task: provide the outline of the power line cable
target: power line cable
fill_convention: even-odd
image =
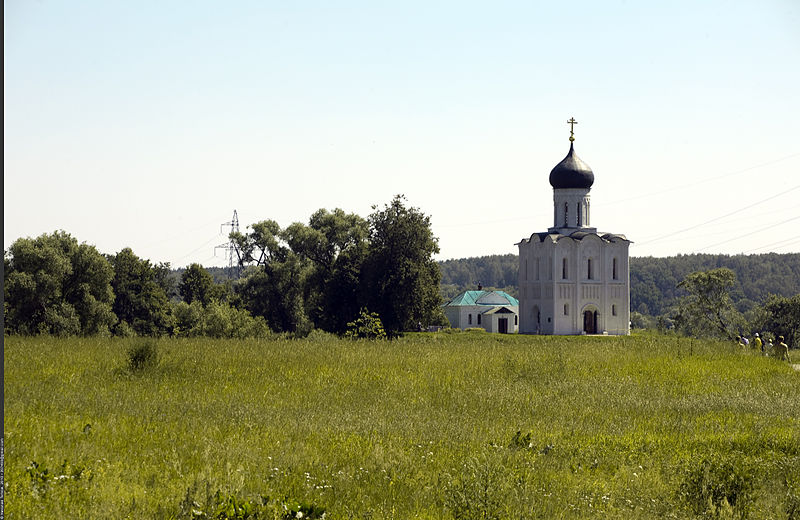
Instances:
[[[796,157],[800,156],[800,151],[771,161],[762,163],[738,170],[708,178],[695,182],[644,194],[637,195],[623,199],[609,202],[593,202],[594,208],[601,208],[625,202],[629,202],[688,188],[709,182],[729,177],[774,164]],[[535,214],[518,217],[510,217],[501,219],[467,222],[463,222],[451,224],[440,224],[435,227],[442,228],[447,228],[493,224],[504,223],[534,219],[543,216],[547,216],[550,212],[539,212]]]
[[[219,235],[216,235],[210,239],[203,244],[192,251],[176,259],[173,265],[178,263],[177,262],[184,259],[206,247],[211,243],[219,240]]]
[[[743,252],[746,253],[752,253],[752,252],[776,246],[781,247],[787,247],[792,245],[796,243],[800,243],[800,235],[769,244]]]
[[[782,248],[788,247],[790,246],[800,243],[800,239],[799,239],[789,243],[788,243],[778,247]]]
[[[183,230],[179,233],[173,236],[162,238],[150,243],[144,245],[143,247],[148,247],[160,244],[165,242],[172,241],[178,238],[186,236],[186,235],[207,227],[212,223],[217,222],[224,217],[219,217],[188,230]]]
[[[630,201],[637,200],[667,193],[693,187],[702,184],[722,179],[781,162],[794,157],[800,156],[800,152],[798,152],[770,161],[728,173],[700,180],[695,182],[677,186],[658,191],[614,201],[601,203],[599,206],[607,206]]]
[[[664,239],[670,237],[695,229],[737,214],[747,209],[754,207],[791,192],[800,188],[800,184],[789,189],[756,202],[742,208],[739,208],[734,211],[698,224],[646,241],[639,243],[639,246],[650,244]]]
[[[694,250],[696,252],[700,252],[708,249],[714,247],[750,236],[759,233],[763,233],[763,228],[760,228],[750,233],[743,234],[727,240],[706,246],[702,248]],[[800,219],[800,216],[797,216],[774,224],[770,224],[770,226],[778,226],[786,223],[791,221]]]

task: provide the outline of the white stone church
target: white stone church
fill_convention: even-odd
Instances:
[[[625,335],[630,333],[629,241],[624,235],[598,232],[590,223],[590,189],[594,182],[594,174],[590,167],[579,158],[574,150],[574,132],[570,131],[570,150],[566,157],[552,169],[549,179],[554,195],[554,222],[547,232],[535,233],[519,242],[519,333],[531,334],[566,335],[575,334],[596,334]],[[569,124],[574,125],[577,121],[570,119]]]

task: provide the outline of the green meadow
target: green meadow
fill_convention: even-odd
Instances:
[[[623,337],[540,337],[464,332],[408,335],[395,341],[346,341],[320,332],[302,340],[136,339],[5,337],[4,362],[4,505],[7,518],[353,518],[365,519],[682,518],[800,518],[800,374],[784,363],[740,350],[733,344],[654,335]],[[158,353],[157,361],[132,362],[130,349]]]

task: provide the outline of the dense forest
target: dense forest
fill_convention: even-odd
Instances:
[[[782,254],[771,253],[756,255],[717,255],[705,254],[679,255],[675,257],[659,258],[649,257],[631,258],[631,310],[647,315],[658,316],[668,313],[679,297],[686,294],[676,286],[690,273],[725,267],[731,269],[736,275],[737,281],[731,289],[731,297],[737,309],[741,312],[747,312],[757,305],[765,302],[770,294],[789,297],[800,293],[800,254]]]
[[[511,254],[507,254],[440,261],[439,265],[442,275],[440,289],[444,300],[448,301],[463,291],[476,289],[478,285],[488,288],[503,290],[516,297],[518,293],[518,256]]]
[[[770,294],[789,297],[800,293],[800,253],[784,254],[769,253],[757,255],[726,255],[696,254],[662,258],[646,257],[630,258],[631,310],[645,315],[658,316],[669,314],[681,296],[687,293],[677,286],[686,276],[693,272],[726,267],[734,272],[737,280],[731,290],[731,298],[738,311],[745,312],[766,301]],[[464,290],[476,288],[478,284],[488,287],[504,290],[513,295],[518,295],[518,257],[512,254],[440,261],[439,265],[442,273],[441,292],[445,301]]]

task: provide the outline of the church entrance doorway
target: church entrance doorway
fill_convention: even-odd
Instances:
[[[587,334],[597,334],[597,319],[598,315],[597,311],[587,310],[584,313],[584,322],[583,331]]]
[[[534,329],[536,334],[541,334],[541,317],[540,310],[538,306],[534,306],[531,313],[532,321],[535,324]]]
[[[508,319],[506,318],[501,318],[499,319],[498,320],[498,332],[504,334],[508,333]]]

